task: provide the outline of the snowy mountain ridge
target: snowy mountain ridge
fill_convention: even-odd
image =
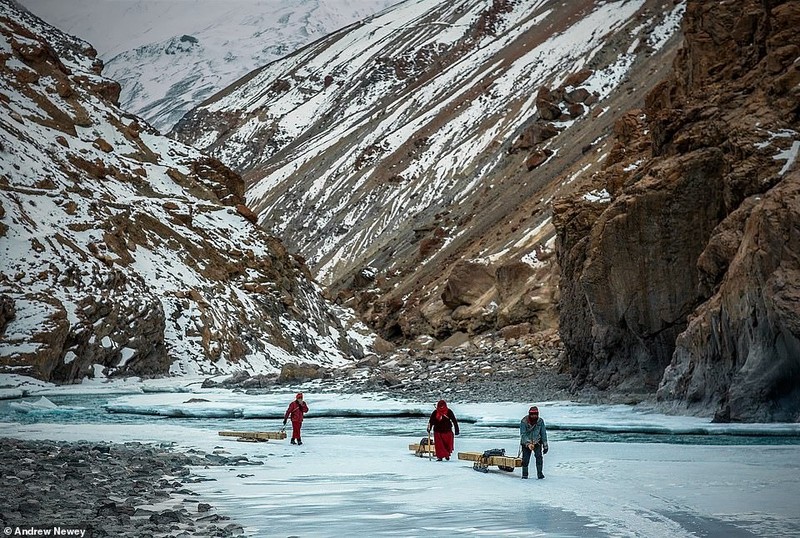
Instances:
[[[326,303],[303,262],[288,254],[282,244],[253,224],[255,218],[243,204],[244,187],[240,177],[217,161],[161,135],[136,116],[121,111],[115,103],[121,88],[99,74],[103,67],[88,44],[64,34],[5,0],[0,3],[0,286],[0,368],[3,373],[24,374],[55,382],[70,382],[88,376],[116,375],[211,374],[245,369],[253,373],[274,373],[286,362],[310,361],[323,365],[343,364],[360,355],[368,339],[341,326],[347,313]]]
[[[121,0],[100,3],[89,0],[22,0],[26,7],[61,30],[91,42],[105,64],[104,75],[119,82],[122,87],[120,102],[122,108],[141,116],[159,130],[167,131],[190,109],[246,74],[338,29],[370,16],[398,0],[199,0],[175,2],[166,0]]]

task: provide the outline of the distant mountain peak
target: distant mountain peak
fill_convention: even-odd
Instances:
[[[318,38],[369,16],[391,5],[396,0],[376,0],[353,2],[346,0],[283,0],[279,2],[254,2],[250,0],[198,0],[192,3],[137,0],[98,3],[92,0],[22,0],[29,9],[58,28],[93,43],[106,63],[105,75],[122,84],[121,104],[123,108],[140,115],[157,128],[166,132],[190,109],[252,70],[276,60]]]

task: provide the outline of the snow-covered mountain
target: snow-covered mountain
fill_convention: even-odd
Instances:
[[[61,30],[90,42],[106,65],[104,75],[119,82],[123,86],[119,101],[123,109],[140,115],[158,129],[166,131],[190,109],[246,74],[338,29],[370,16],[399,0],[116,0],[108,3],[89,0],[22,0],[23,4],[34,13]]]
[[[287,253],[282,244],[254,224],[255,217],[243,204],[243,180],[218,161],[157,133],[139,118],[118,109],[119,84],[99,75],[103,67],[88,44],[65,34],[16,7],[10,0],[0,0],[0,279],[0,372],[32,375],[50,381],[71,381],[92,374],[143,375],[227,372],[244,368],[252,372],[272,372],[287,362],[311,361],[323,364],[341,364],[361,353],[357,335],[343,328],[338,314],[327,304],[302,261]]]
[[[173,131],[178,139],[207,150],[244,175],[248,201],[266,227],[285,239],[289,247],[306,257],[318,278],[352,299],[388,337],[433,336],[442,341],[458,330],[472,333],[525,322],[540,328],[554,327],[556,290],[551,263],[554,235],[547,202],[574,179],[597,170],[610,149],[608,142],[616,112],[637,105],[669,64],[680,40],[678,31],[684,3],[660,0],[629,0],[616,2],[527,0],[416,0],[403,2],[366,21],[340,31],[250,75],[186,116]],[[581,156],[592,157],[576,167]],[[558,179],[570,170],[570,180]]]

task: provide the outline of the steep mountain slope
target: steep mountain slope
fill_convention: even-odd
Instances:
[[[554,204],[561,270],[561,333],[577,385],[655,390],[663,401],[700,413],[715,413],[717,419],[743,421],[800,420],[800,170],[797,165],[800,131],[800,0],[705,2],[689,0],[684,23],[685,45],[676,59],[672,73],[647,96],[645,109],[628,114],[617,123],[615,148],[601,173],[574,195]],[[586,199],[592,188],[609,193],[604,200]]]
[[[552,256],[554,237],[548,202],[555,193],[598,168],[608,153],[613,111],[636,105],[667,68],[680,39],[676,36],[684,4],[659,0],[561,2],[544,0],[418,0],[404,2],[369,20],[336,33],[250,75],[187,115],[172,132],[177,139],[207,150],[244,175],[248,201],[263,225],[285,239],[287,246],[307,258],[316,275],[344,300],[358,308],[388,339],[436,343],[461,330],[472,334],[515,325],[518,333],[555,328],[558,292]],[[579,167],[572,165],[584,154],[588,161]]]
[[[49,381],[68,382],[88,375],[148,375],[230,371],[247,367],[251,372],[271,372],[287,361],[310,360],[324,364],[342,363],[360,353],[360,346],[341,324],[312,281],[304,264],[286,252],[281,243],[254,225],[255,216],[242,204],[244,187],[241,178],[219,162],[153,131],[135,116],[124,113],[115,105],[120,90],[118,84],[100,76],[102,66],[89,45],[62,33],[16,7],[10,0],[0,0],[0,289],[0,372],[32,375]]]
[[[62,30],[92,43],[106,65],[104,74],[122,85],[120,98],[121,108],[141,116],[158,129],[166,132],[190,109],[252,70],[278,59],[312,41],[373,14],[396,2],[392,0],[197,0],[190,2],[177,2],[170,0],[116,0],[112,2],[97,2],[93,0],[22,0],[23,4],[35,14]]]

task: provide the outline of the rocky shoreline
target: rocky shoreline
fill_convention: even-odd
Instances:
[[[563,400],[594,404],[622,404],[655,403],[655,394],[628,391],[600,391],[592,387],[576,388],[564,359],[564,351],[556,332],[548,335],[531,335],[508,339],[490,335],[464,341],[461,345],[429,349],[399,349],[383,354],[370,354],[353,364],[343,368],[332,368],[309,364],[285,364],[279,374],[250,376],[247,372],[240,372],[222,380],[207,379],[203,386],[239,390],[256,394],[286,388],[345,393],[378,392],[397,398],[415,401],[434,401],[443,398],[456,402],[493,402],[502,401],[535,402]]]
[[[243,526],[218,513],[191,490],[190,484],[204,480],[191,474],[189,466],[259,464],[242,457],[228,457],[194,451],[184,452],[171,451],[168,447],[132,442],[123,444],[78,442],[34,441],[0,438],[0,468],[4,476],[0,484],[0,498],[4,499],[0,512],[0,522],[5,536],[66,536],[135,538],[150,537],[228,537],[244,534]]]

